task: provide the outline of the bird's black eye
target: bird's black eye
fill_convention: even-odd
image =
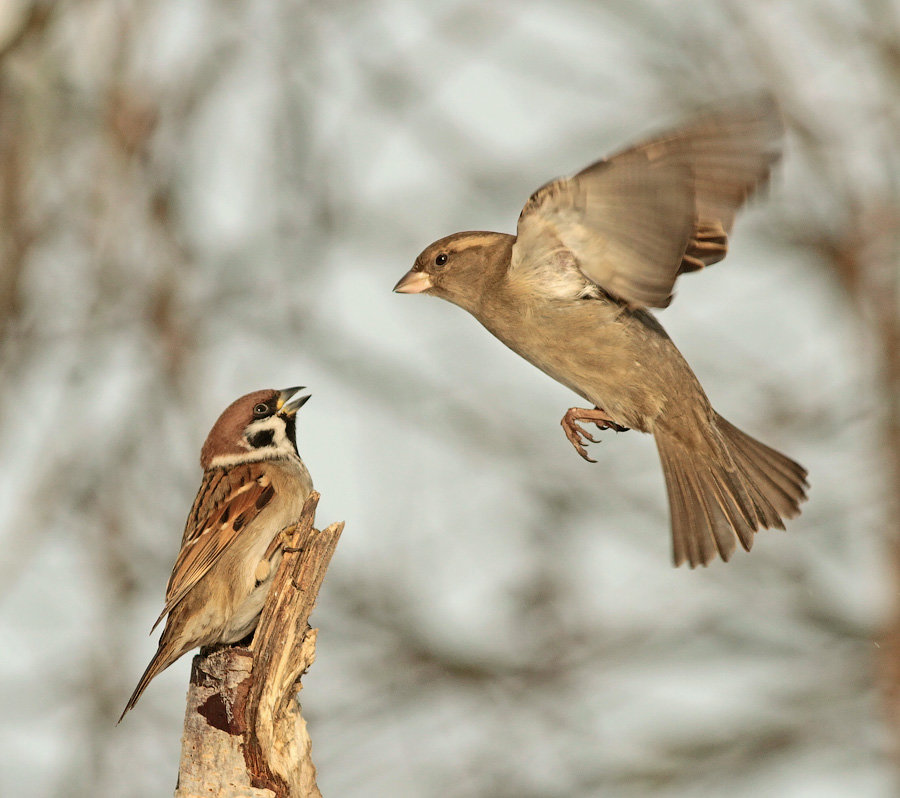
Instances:
[[[448,257],[446,253],[440,253],[435,259],[435,265],[442,266],[446,264],[448,260]]]
[[[255,418],[262,418],[268,415],[270,411],[270,409],[268,405],[264,403],[259,403],[254,407],[253,412]]]

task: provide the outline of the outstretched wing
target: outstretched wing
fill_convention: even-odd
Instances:
[[[211,568],[245,528],[274,497],[274,489],[269,478],[258,463],[241,465],[226,469],[210,469],[204,475],[203,482],[188,517],[180,550],[167,586],[165,606],[153,628],[179,603]]]
[[[779,153],[782,123],[773,99],[765,95],[707,112],[685,125],[591,165],[574,176],[549,182],[532,195],[521,212],[510,269],[524,273],[557,269],[559,248],[566,249],[585,277],[632,306],[666,307],[678,275],[720,261],[727,253],[727,237],[738,209],[766,181]]]

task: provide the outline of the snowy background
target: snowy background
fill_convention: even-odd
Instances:
[[[312,620],[320,629],[317,663],[304,680],[302,699],[323,794],[343,798],[661,796],[889,796],[897,794],[877,646],[894,600],[889,414],[881,339],[848,293],[846,251],[861,253],[867,274],[896,289],[898,91],[900,12],[887,2],[575,2],[382,2],[6,0],[0,6],[0,568],[0,795],[158,797],[174,789],[190,656],[159,676],[121,727],[113,724],[157,643],[148,636],[200,477],[199,448],[214,419],[233,398],[256,388],[305,384],[314,396],[299,415],[300,450],[322,495],[319,523],[348,522]],[[791,125],[783,164],[766,196],[740,216],[726,262],[679,282],[676,302],[659,316],[725,417],[799,460],[810,469],[811,500],[787,531],[759,534],[754,551],[694,572],[672,568],[664,487],[653,441],[636,433],[603,435],[592,466],[577,457],[558,426],[574,396],[513,355],[460,310],[432,298],[395,296],[390,289],[426,244],[458,229],[513,231],[520,208],[533,189],[677,120],[698,103],[763,86],[775,89]]]

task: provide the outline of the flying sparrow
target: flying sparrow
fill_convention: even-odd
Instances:
[[[282,555],[281,531],[295,521],[313,487],[311,478],[297,451],[295,414],[310,396],[301,394],[302,386],[283,390],[260,390],[239,398],[223,412],[211,430],[202,449],[200,463],[204,470],[203,480],[187,520],[181,547],[166,589],[165,607],[153,627],[168,615],[157,652],[140,679],[119,720],[134,706],[151,680],[183,654],[198,646],[240,641],[255,629],[270,583]]]
[[[708,564],[718,553],[726,562],[736,548],[735,536],[748,551],[758,528],[784,527],[782,519],[796,516],[806,495],[806,469],[736,428],[714,411],[694,373],[648,308],[668,306],[676,277],[722,260],[736,212],[750,194],[765,182],[779,154],[782,123],[774,103],[764,96],[703,113],[683,126],[593,164],[572,177],[553,180],[531,195],[519,217],[516,236],[492,232],[460,232],[434,242],[419,255],[413,268],[394,286],[397,293],[431,293],[467,310],[505,345],[592,404],[592,409],[570,408],[560,423],[575,448],[586,460],[585,442],[595,440],[578,422],[594,423],[601,429],[635,429],[655,435],[669,497],[675,563]]]

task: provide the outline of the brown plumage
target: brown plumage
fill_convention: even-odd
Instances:
[[[295,414],[309,397],[299,395],[300,387],[281,391],[263,390],[239,398],[221,414],[202,448],[203,481],[188,516],[180,550],[167,585],[165,605],[153,629],[168,615],[158,650],[141,677],[119,720],[134,706],[151,680],[186,652],[198,646],[240,641],[254,630],[274,571],[281,557],[280,532],[296,519],[312,488],[311,478],[296,449]]]
[[[490,232],[463,232],[443,238],[426,248],[394,289],[401,293],[432,293],[467,310],[507,346],[594,405],[594,410],[571,409],[562,420],[565,432],[583,458],[585,440],[594,440],[576,421],[594,422],[600,427],[631,428],[655,435],[670,501],[674,563],[706,564],[718,554],[728,561],[738,542],[749,551],[756,529],[783,526],[783,519],[795,516],[806,497],[806,470],[794,461],[746,435],[716,413],[686,361],[647,308],[668,306],[677,277],[723,259],[736,210],[765,182],[778,155],[782,126],[774,103],[765,96],[724,106],[700,115],[687,124],[538,189],[526,203],[519,218],[516,236]]]

